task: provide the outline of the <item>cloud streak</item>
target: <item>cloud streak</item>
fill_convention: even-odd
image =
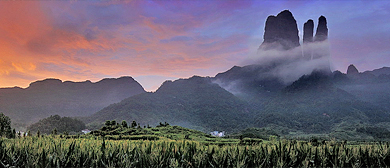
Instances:
[[[326,15],[329,21],[330,38],[332,59],[336,60],[335,69],[339,69],[355,61],[363,69],[372,68],[380,58],[384,57],[390,50],[384,45],[389,36],[388,30],[390,21],[388,19],[389,3],[383,1],[370,4],[360,2],[350,8],[354,10],[362,8],[357,14],[346,13],[340,6],[352,6],[345,2],[314,2],[302,1],[298,3],[286,1],[269,2],[253,1],[194,1],[89,1],[76,2],[64,1],[30,1],[24,2],[0,1],[0,87],[6,87],[17,86],[26,87],[31,81],[50,77],[59,78],[63,80],[90,80],[95,81],[105,77],[118,77],[124,75],[129,75],[135,77],[141,77],[143,81],[151,82],[157,76],[156,83],[145,89],[152,90],[159,86],[163,76],[168,79],[186,77],[194,75],[212,76],[246,60],[255,47],[251,47],[254,42],[257,46],[261,43],[265,20],[267,16],[285,9],[290,9],[298,21],[298,25],[302,25],[308,17]],[[359,26],[359,30],[371,37],[371,43],[366,43],[359,38],[366,38],[358,32],[343,29],[343,24]],[[363,20],[369,18],[374,15],[378,16],[368,22],[375,31],[366,31]],[[371,62],[364,57],[363,53],[372,57]],[[357,49],[353,50],[351,46],[345,43],[352,43]],[[390,63],[390,61],[381,61],[384,65]]]

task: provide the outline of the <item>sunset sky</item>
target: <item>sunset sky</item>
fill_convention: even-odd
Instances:
[[[313,19],[316,26],[319,16],[324,15],[328,21],[330,49],[333,70],[345,72],[348,65],[353,64],[361,71],[376,69],[385,66],[390,67],[390,1],[285,1],[280,0],[276,1],[222,1],[217,0],[207,1],[162,1],[157,1],[0,1],[0,87],[27,87],[30,82],[47,78],[57,78],[62,80],[83,81],[87,80],[96,81],[108,77],[133,76],[147,91],[155,90],[167,79],[187,78],[194,75],[207,76],[214,76],[229,69],[235,65],[244,65],[245,60],[256,50],[263,40],[264,24],[268,15],[277,15],[281,10],[289,9],[297,21],[301,41],[303,25],[308,19]]]

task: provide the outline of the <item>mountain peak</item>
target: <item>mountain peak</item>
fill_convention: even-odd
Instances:
[[[23,124],[28,124],[48,116],[50,114],[58,114],[62,116],[67,116],[71,117],[78,116],[87,116],[113,103],[117,103],[126,98],[143,93],[146,93],[142,86],[131,77],[119,77],[121,78],[104,79],[96,83],[89,81],[76,82],[70,81],[63,81],[59,79],[55,79],[51,78],[37,81],[31,83],[28,88],[24,89],[6,89],[0,88],[0,111],[2,111],[16,123]]]
[[[284,50],[288,50],[296,47],[300,45],[299,42],[298,30],[296,21],[292,14],[289,10],[285,10],[281,12],[276,16],[271,15],[267,19],[265,25],[264,40],[262,44],[261,43],[260,48],[267,50],[267,49],[280,48]]]
[[[309,19],[304,25],[303,38],[303,43],[309,43],[313,41],[313,36],[314,24],[313,20]]]
[[[112,84],[116,83],[114,84],[125,83],[131,83],[136,82],[132,77],[128,76],[121,76],[123,77],[115,78],[105,78],[95,83],[96,84]]]
[[[58,86],[62,84],[62,80],[53,78],[46,78],[48,79],[40,80],[36,81],[31,83],[30,84],[28,88],[39,88],[54,87]]]
[[[278,14],[277,17],[288,18],[294,18],[292,14],[289,10],[284,10]]]
[[[356,67],[352,64],[350,64],[347,69],[347,75],[354,75],[359,74],[359,72]]]
[[[324,16],[320,16],[318,20],[318,24],[316,33],[315,37],[315,41],[323,41],[327,39],[328,35],[327,21],[325,17]]]

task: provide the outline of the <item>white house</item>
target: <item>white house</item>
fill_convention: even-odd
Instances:
[[[220,137],[226,136],[225,135],[225,131],[220,132],[218,131],[214,131],[209,133],[213,136]]]
[[[81,131],[85,134],[92,132],[90,130],[86,129],[85,129]]]

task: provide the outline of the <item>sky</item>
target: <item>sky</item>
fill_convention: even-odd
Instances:
[[[307,1],[303,0],[291,1],[255,1],[203,0],[181,1],[177,0],[139,1],[114,1],[0,1],[0,87],[27,87],[31,82],[48,78],[55,78],[63,80],[80,81],[90,80],[95,82],[105,78],[116,78],[122,76],[133,76],[147,91],[154,91],[166,80],[190,77],[194,75],[214,77],[217,73],[226,71],[235,65],[244,66],[247,58],[259,47],[263,40],[264,26],[266,18],[287,9],[293,13],[298,25],[300,40],[302,40],[303,24],[309,19],[313,19],[316,26],[320,15],[327,17],[329,33],[330,53],[333,70],[346,71],[348,65],[353,64],[361,71],[371,70],[390,65],[390,1],[360,1],[356,0],[334,1]]]

